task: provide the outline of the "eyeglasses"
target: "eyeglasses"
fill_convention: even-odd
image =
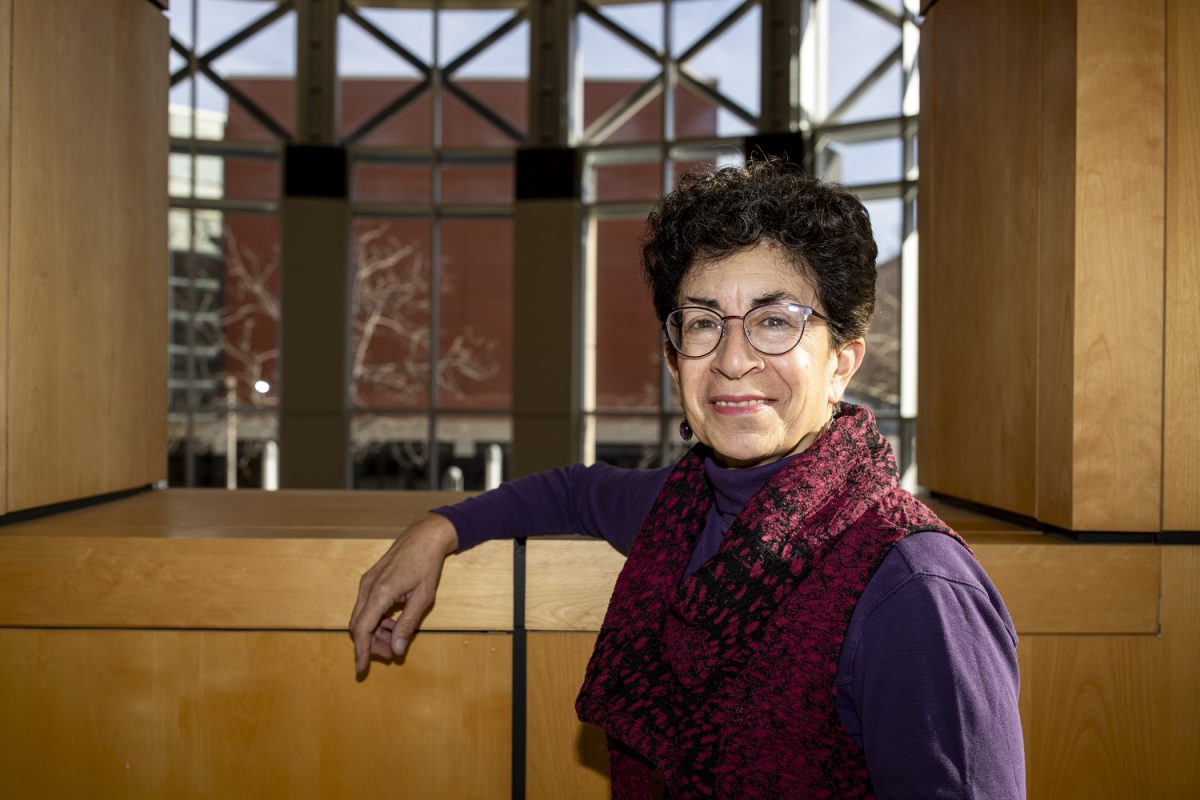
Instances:
[[[676,309],[668,315],[664,325],[667,338],[680,355],[690,358],[704,357],[715,351],[724,336],[727,322],[731,320],[741,320],[745,336],[754,349],[766,355],[780,355],[793,349],[802,338],[808,319],[812,317],[828,322],[828,318],[808,306],[795,303],[770,303],[753,308],[747,314],[723,316],[705,307],[689,306]]]

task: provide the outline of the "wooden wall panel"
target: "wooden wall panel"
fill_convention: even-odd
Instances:
[[[1074,416],[1075,241],[1076,97],[1076,2],[1042,3],[1041,76],[1041,129],[1028,138],[1039,168],[1039,209],[1037,299],[1037,376],[1038,415],[1035,427],[1026,433],[1036,436],[1037,450],[1036,479],[1036,509],[1033,516],[1048,523],[1070,528],[1073,504]]]
[[[1161,529],[1165,138],[1165,21],[1163,0],[1104,0],[1080,5],[1077,23],[1077,123],[1074,378],[1074,494],[1071,527],[1086,530],[1155,531]]]
[[[47,538],[0,536],[0,626],[62,626],[332,630],[345,630],[356,598],[359,578],[387,549],[394,531],[377,531],[377,538],[293,539],[285,537],[240,539],[51,537]],[[488,542],[447,560],[435,605],[422,625],[426,629],[509,631],[512,627],[513,579],[511,542]]]
[[[1022,679],[1020,702],[1026,742],[1028,797],[1060,800],[1137,797],[1179,799],[1196,797],[1200,790],[1200,764],[1195,757],[1196,743],[1200,738],[1200,566],[1200,547],[1158,547],[1163,563],[1163,616],[1160,636],[1024,636],[1018,649]]]
[[[0,625],[259,628],[282,629],[345,629],[357,592],[358,580],[418,512],[463,498],[462,492],[383,492],[170,490],[149,492],[88,508],[0,528]],[[494,540],[447,559],[437,600],[425,622],[426,629],[510,630],[513,623],[513,544]]]
[[[603,622],[615,581],[626,559],[606,542],[585,539],[571,540],[531,539],[526,544],[526,627],[531,630],[597,631]]]
[[[11,161],[11,119],[10,115],[11,91],[12,0],[0,0],[0,516],[7,512],[7,489],[8,485],[7,452],[7,379],[8,375],[7,352],[10,335],[8,327],[8,296],[9,280]]]
[[[599,728],[579,722],[573,708],[596,638],[596,633],[530,633],[528,637],[528,670],[527,797],[531,800],[557,800],[561,798],[606,800],[611,794],[606,738]]]
[[[922,483],[936,491],[1028,515],[1035,512],[1037,300],[1037,151],[1024,136],[1013,136],[1011,131],[1036,131],[1039,126],[1039,23],[1036,3],[1005,0],[938,3],[927,20],[921,49],[935,48],[933,71],[923,73],[923,110],[921,145],[920,371],[919,468]],[[926,212],[926,197],[934,206]]]
[[[166,455],[166,304],[166,88],[167,22],[151,3],[120,0],[87,3],[15,1],[13,22],[12,165],[8,386],[9,440],[8,508],[15,510],[142,485],[165,477]]]
[[[1164,385],[1163,530],[1200,530],[1200,404],[1196,400],[1196,390],[1200,383],[1200,275],[1200,145],[1194,133],[1200,129],[1200,56],[1195,45],[1200,41],[1200,4],[1187,0],[1167,0],[1167,206]]]
[[[509,798],[511,766],[511,637],[504,635],[429,634],[415,639],[404,666],[373,665],[368,681],[356,681],[349,641],[345,635],[171,631],[57,631],[0,629],[0,797],[224,798],[233,797],[420,797]]]

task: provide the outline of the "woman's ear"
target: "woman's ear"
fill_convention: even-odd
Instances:
[[[667,367],[678,389],[679,385],[678,358],[678,354],[674,347],[664,337],[663,341],[664,355]]]
[[[850,381],[862,364],[865,357],[866,347],[865,340],[861,338],[856,338],[842,345],[834,354],[835,362],[834,371],[829,384],[829,390],[828,402],[835,403],[840,401]]]

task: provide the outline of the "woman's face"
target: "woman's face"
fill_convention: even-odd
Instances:
[[[815,440],[831,416],[832,404],[840,400],[847,384],[861,362],[866,347],[860,338],[834,351],[827,323],[810,317],[799,345],[781,355],[762,355],[748,343],[740,320],[728,320],[723,339],[713,353],[697,359],[678,356],[668,343],[668,365],[678,386],[686,418],[699,441],[709,446],[719,464],[728,467],[747,467],[768,463],[805,449]],[[766,302],[789,301],[806,305],[823,314],[811,283],[772,245],[761,245],[712,263],[691,268],[681,284],[678,304],[710,307],[721,315],[743,315]]]

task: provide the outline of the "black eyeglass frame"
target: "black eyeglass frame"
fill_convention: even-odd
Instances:
[[[721,316],[712,309],[704,306],[684,306],[673,309],[662,324],[665,337],[679,356],[694,359],[707,357],[719,348],[725,336],[728,320],[741,320],[743,331],[747,341],[755,351],[763,355],[784,355],[794,349],[802,341],[810,317],[829,323],[829,318],[807,305],[791,302],[772,302],[752,307],[746,314]],[[746,322],[747,317],[763,309],[781,306],[790,310],[797,309],[803,312],[803,324],[795,342],[787,349],[777,352],[766,351],[757,346],[750,335]],[[711,349],[704,353],[696,355],[684,353],[671,337],[669,323],[670,319],[679,311],[694,310],[707,312],[718,318],[720,329],[719,336]]]

